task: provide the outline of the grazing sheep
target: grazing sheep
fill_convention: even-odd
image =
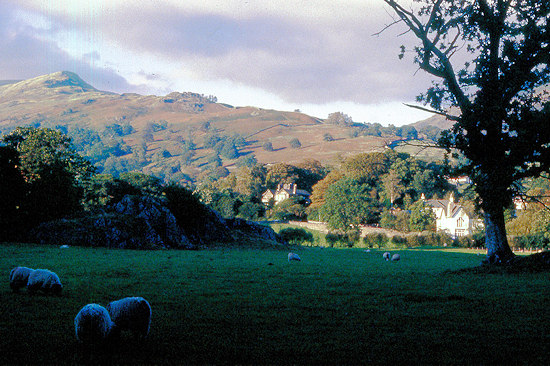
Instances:
[[[296,253],[292,253],[292,252],[288,254],[288,260],[289,262],[293,260],[297,261],[301,261],[301,259]]]
[[[391,256],[390,252],[386,252],[383,254],[383,258],[387,261],[391,260],[390,259],[390,254]]]
[[[391,258],[392,261],[399,261],[400,259],[400,255],[398,254],[394,254]]]
[[[63,287],[59,278],[57,274],[53,272],[46,269],[37,269],[30,274],[28,279],[27,286],[28,291],[32,294],[39,290],[43,291],[45,294],[52,293],[56,295],[60,295]]]
[[[88,345],[97,345],[103,342],[110,334],[114,325],[108,312],[107,309],[100,305],[92,303],[86,305],[79,311],[74,320],[75,330],[75,334],[78,341]]]
[[[144,338],[148,335],[150,327],[150,323],[152,311],[148,301],[141,297],[128,297],[109,303],[106,307],[115,325],[114,331],[118,333],[122,330],[130,330],[134,336],[138,337],[140,336]]]
[[[26,287],[30,275],[34,270],[30,268],[26,267],[14,267],[10,272],[10,287],[13,292],[18,292],[21,287]]]

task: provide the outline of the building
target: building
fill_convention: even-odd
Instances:
[[[474,218],[473,214],[468,212],[463,206],[454,202],[454,197],[452,194],[448,200],[442,199],[434,199],[426,200],[426,202],[432,209],[436,217],[436,231],[442,231],[447,233],[454,237],[460,237],[472,234],[473,230],[481,224],[480,220]],[[423,194],[421,199],[425,199]]]
[[[265,191],[262,195],[262,202],[267,206],[272,199],[276,205],[277,204],[291,197],[298,196],[304,197],[307,203],[309,200],[310,193],[304,190],[298,189],[297,185],[293,183],[287,183],[283,184],[279,184],[276,190],[269,189]]]

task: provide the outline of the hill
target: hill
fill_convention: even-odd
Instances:
[[[113,93],[98,90],[73,73],[64,71],[17,82],[10,82],[0,86],[0,133],[6,133],[18,126],[27,125],[62,129],[72,137],[79,150],[103,170],[110,173],[137,170],[169,179],[196,180],[218,169],[233,170],[238,166],[256,161],[264,164],[279,162],[298,163],[311,158],[318,160],[325,165],[336,162],[340,157],[361,152],[380,151],[390,142],[398,138],[391,132],[364,133],[364,126],[349,126],[329,124],[303,113],[271,110],[248,106],[235,107],[217,102],[215,97],[189,92],[173,92],[164,96]],[[291,147],[291,139],[298,139],[301,147]]]

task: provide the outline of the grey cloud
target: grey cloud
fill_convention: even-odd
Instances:
[[[96,53],[87,54],[83,59],[75,59],[60,48],[53,42],[42,37],[45,31],[32,28],[25,24],[20,24],[15,16],[16,8],[7,4],[1,3],[0,8],[0,45],[3,55],[0,59],[0,79],[25,79],[64,70],[75,72],[91,85],[101,90],[121,92],[143,90],[143,87],[131,85],[114,70],[94,66],[91,62],[100,56]]]
[[[270,91],[288,101],[310,103],[321,103],[344,100],[362,103],[369,103],[396,100],[411,100],[429,85],[428,78],[420,73],[414,77],[415,69],[410,60],[398,61],[399,45],[407,39],[397,39],[395,32],[389,31],[376,38],[371,34],[383,28],[383,21],[376,20],[372,23],[360,24],[332,23],[328,28],[326,24],[302,24],[292,19],[259,17],[242,20],[238,20],[218,15],[186,14],[174,8],[167,7],[149,12],[127,14],[127,19],[132,19],[133,28],[110,29],[111,34],[120,34],[118,41],[130,47],[182,62],[182,68],[188,68],[208,79],[228,79],[236,82]]]

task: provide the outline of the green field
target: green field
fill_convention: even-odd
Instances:
[[[141,251],[77,248],[61,249],[54,247],[2,244],[0,248],[0,270],[4,275],[4,286],[0,287],[0,364],[64,364],[87,363],[172,364],[514,364],[547,364],[550,351],[550,274],[475,274],[451,271],[478,265],[483,257],[478,252],[451,250],[400,250],[402,261],[385,263],[377,250],[302,248],[296,249],[303,261],[287,263],[287,250],[226,249],[194,251]],[[93,302],[102,304],[126,296],[143,296],[152,304],[153,316],[149,338],[138,344],[126,333],[115,347],[105,350],[86,351],[75,341],[73,319],[83,305]],[[51,269],[58,273],[64,285],[64,294],[60,297],[11,293],[8,282],[9,270],[16,265]]]

